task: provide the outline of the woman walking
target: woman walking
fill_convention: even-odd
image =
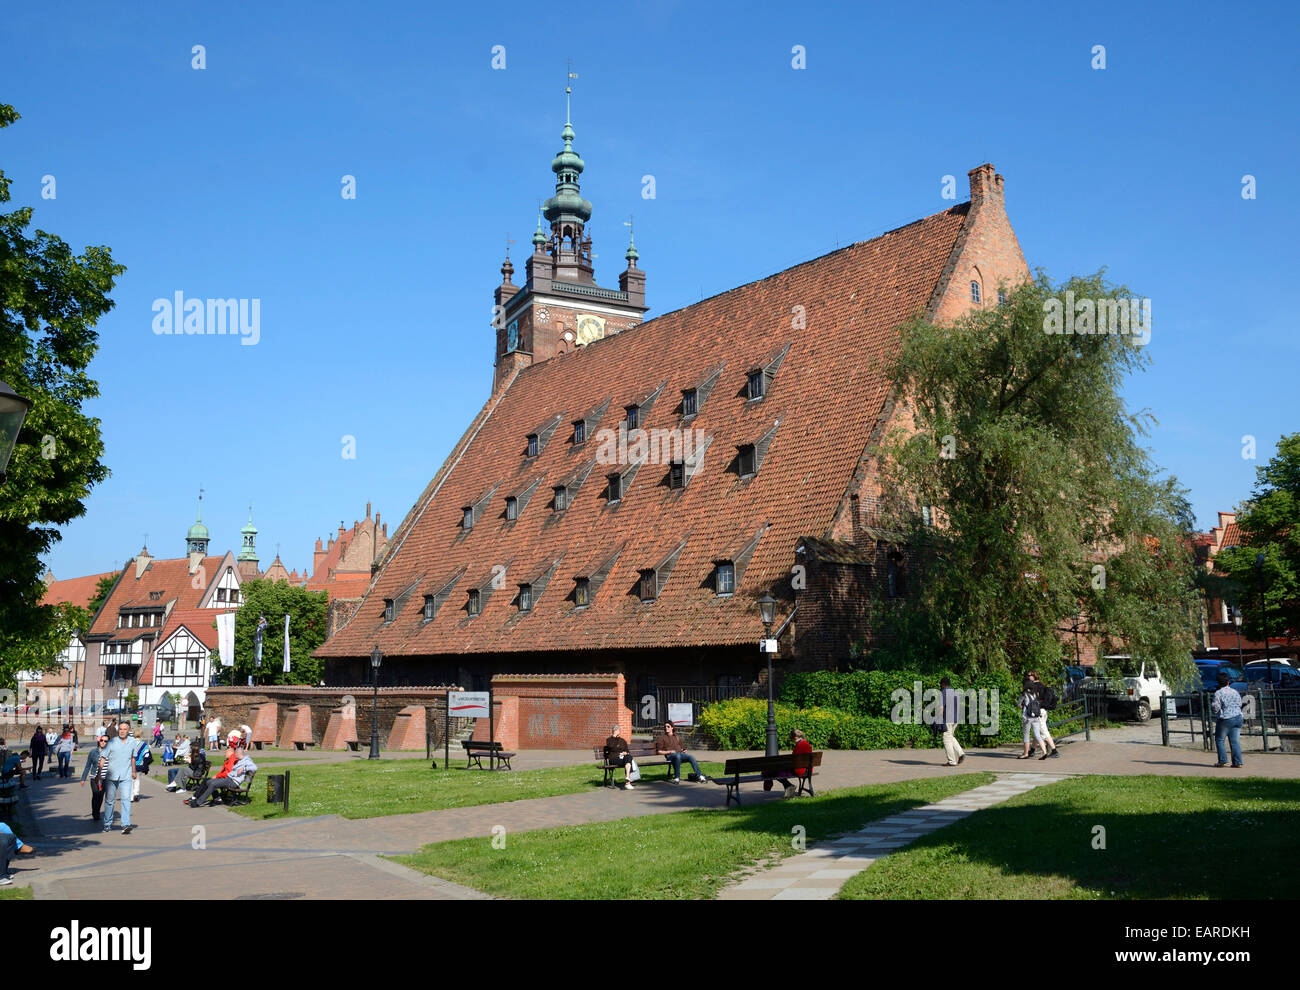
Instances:
[[[54,750],[57,760],[58,777],[63,778],[71,777],[71,757],[75,749],[75,744],[70,726],[64,725],[62,733],[55,742]]]
[[[98,734],[96,746],[89,751],[81,780],[81,786],[85,786],[88,775],[91,780],[91,817],[97,823],[100,819],[100,812],[104,796],[104,788],[106,768],[101,767],[100,761],[104,754],[104,750],[108,740],[107,734],[102,728]]]

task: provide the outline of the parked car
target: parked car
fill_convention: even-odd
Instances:
[[[1139,661],[1127,655],[1114,655],[1102,658],[1107,694],[1110,705],[1129,706],[1139,721],[1149,720],[1154,710],[1158,712],[1161,695],[1175,693],[1164,680],[1157,665],[1150,661]]]
[[[1300,689],[1300,671],[1283,658],[1274,658],[1271,663],[1267,660],[1252,661],[1245,666],[1244,679],[1247,686],[1270,684],[1276,689],[1289,690]]]
[[[1219,689],[1218,677],[1219,671],[1227,671],[1233,687],[1240,692],[1246,688],[1246,679],[1241,669],[1224,660],[1198,659],[1195,662],[1200,678],[1200,690],[1207,691],[1213,693]]]

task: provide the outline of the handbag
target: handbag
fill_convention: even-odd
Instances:
[[[631,782],[639,781],[641,778],[641,774],[638,766],[635,760],[632,759],[629,766],[627,780]]]

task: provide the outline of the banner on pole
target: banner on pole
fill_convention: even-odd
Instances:
[[[235,612],[225,612],[216,617],[218,632],[218,650],[221,665],[227,667],[233,666],[234,660],[235,626]]]
[[[289,637],[290,615],[285,613],[284,621],[283,673],[290,673],[290,646]]]

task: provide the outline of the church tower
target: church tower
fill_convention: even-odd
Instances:
[[[556,177],[555,194],[543,203],[532,242],[533,252],[526,262],[524,286],[513,284],[514,267],[508,255],[501,269],[502,281],[495,292],[495,355],[494,392],[502,388],[516,370],[639,325],[645,312],[645,274],[637,266],[639,255],[631,239],[625,258],[628,266],[620,276],[618,289],[599,286],[595,279],[591,236],[587,228],[593,205],[581,196],[580,179],[586,165],[574,148],[575,135],[570,112],[571,87],[566,87],[566,119],[561,135],[563,146],[550,165]],[[551,229],[549,235],[543,231],[543,217]]]
[[[208,555],[208,548],[210,537],[207,527],[201,521],[201,511],[202,491],[199,497],[199,510],[196,522],[188,529],[186,539],[187,549],[188,567],[191,574],[197,570],[200,561]]]
[[[260,577],[259,560],[256,548],[257,527],[253,524],[251,516],[252,508],[250,504],[248,521],[241,529],[241,548],[237,558],[237,564],[243,581]]]

